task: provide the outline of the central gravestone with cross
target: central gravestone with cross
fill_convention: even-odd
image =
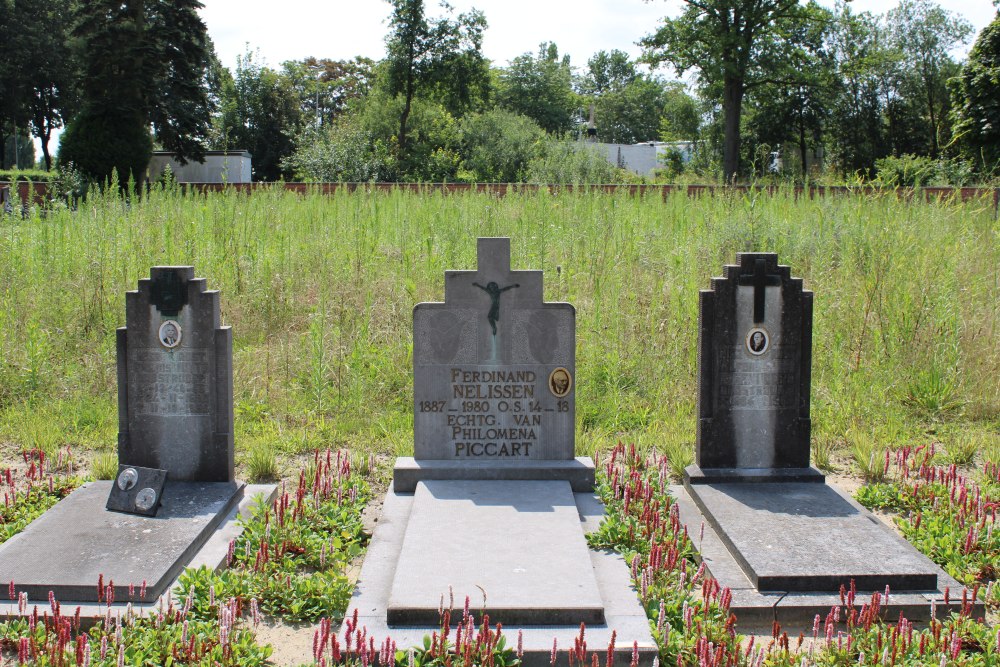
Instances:
[[[236,522],[230,512],[250,502],[243,483],[234,480],[232,346],[231,330],[221,325],[219,292],[206,290],[206,280],[195,278],[193,266],[160,266],[152,268],[150,278],[140,280],[138,290],[126,293],[126,326],[117,331],[119,430],[118,447],[119,469],[115,481],[86,483],[19,534],[0,547],[0,572],[31,599],[45,600],[51,591],[60,601],[95,602],[109,591],[98,591],[98,580],[114,586],[111,597],[122,602],[153,603],[225,522]],[[254,486],[254,493],[274,494],[276,486]]]
[[[742,253],[700,296],[698,413],[696,463],[686,469],[684,493],[695,509],[681,510],[688,525],[702,523],[707,531],[703,555],[712,575],[737,593],[740,618],[765,617],[769,622],[788,613],[799,613],[810,621],[817,610],[837,605],[839,587],[916,593],[895,598],[895,604],[908,603],[907,615],[927,605],[926,597],[955,582],[850,498],[824,483],[823,475],[810,466],[810,397],[813,297],[773,253]],[[712,551],[715,542],[724,546]]]
[[[574,456],[576,376],[575,308],[569,304],[543,301],[542,271],[512,270],[509,238],[479,238],[477,269],[445,272],[445,302],[416,304],[413,319],[414,409],[414,457],[399,458],[351,605],[371,635],[391,636],[399,646],[418,644],[439,628],[441,606],[460,608],[467,597],[479,621],[484,613],[510,637],[523,630],[525,665],[548,665],[554,636],[561,646],[570,646],[584,622],[589,642],[606,645],[617,631],[618,660],[631,661],[633,644],[643,665],[650,664],[656,651],[645,616],[629,583],[629,569],[619,555],[589,551],[584,529],[595,529],[604,509],[594,494],[594,464],[590,458]]]
[[[566,479],[580,492],[593,488],[594,469],[589,457],[574,458],[575,408],[575,310],[571,304],[543,301],[542,271],[510,269],[510,241],[506,238],[479,238],[478,243],[478,268],[474,271],[446,271],[444,303],[420,303],[414,309],[414,457],[398,460],[394,477],[396,491],[412,491],[420,479]]]

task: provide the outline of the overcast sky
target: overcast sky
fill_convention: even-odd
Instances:
[[[234,69],[237,56],[245,52],[248,43],[274,68],[286,60],[298,60],[307,57],[348,59],[360,54],[378,60],[385,56],[384,43],[391,6],[382,0],[243,0],[203,0],[202,15],[223,64]],[[511,59],[526,52],[535,53],[541,41],[554,41],[562,53],[570,53],[573,66],[583,66],[596,51],[619,49],[638,56],[637,41],[654,30],[661,17],[678,15],[683,2],[674,0],[450,0],[457,13],[475,7],[484,12],[489,26],[484,36],[484,54],[497,65],[506,65]],[[993,19],[997,12],[991,0],[939,0],[939,4],[971,21],[977,33]],[[899,0],[854,0],[851,4],[855,12],[868,11],[879,14],[897,5]],[[427,0],[428,15],[437,16],[442,13],[434,0]],[[832,7],[834,0],[820,0]]]
[[[311,56],[334,59],[349,59],[359,55],[378,60],[385,56],[384,42],[391,6],[384,0],[204,0],[201,14],[223,65],[234,70],[237,58],[249,48],[260,53],[265,62],[276,69],[286,60],[299,60]],[[562,54],[569,53],[574,67],[584,67],[588,59],[599,50],[621,49],[636,57],[640,52],[635,42],[653,31],[663,16],[676,16],[681,10],[682,0],[450,0],[457,13],[476,7],[485,13],[488,24],[484,39],[484,54],[499,67],[525,52],[535,53],[541,41],[554,41]],[[977,34],[997,13],[991,0],[952,0],[939,3],[970,20]],[[853,0],[853,11],[881,13],[897,5],[898,0]],[[434,0],[427,0],[428,13],[433,17],[442,14]],[[58,139],[54,136],[50,146],[55,154]],[[824,5],[832,6],[834,0],[821,0]]]

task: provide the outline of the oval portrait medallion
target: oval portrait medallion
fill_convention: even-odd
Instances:
[[[162,346],[168,349],[176,348],[180,344],[182,336],[182,330],[179,324],[174,320],[166,320],[160,326],[158,332],[158,339]]]
[[[758,356],[764,354],[767,350],[769,346],[769,337],[767,331],[762,328],[753,328],[746,334],[746,346],[748,351],[752,354]]]
[[[117,484],[120,489],[124,491],[128,491],[135,486],[138,480],[138,472],[133,468],[125,468],[119,475],[117,479]]]
[[[560,398],[564,397],[569,394],[572,387],[572,378],[568,370],[563,367],[558,367],[551,372],[548,381],[548,385],[551,392],[555,397]]]
[[[147,487],[140,490],[137,494],[135,500],[135,507],[141,511],[147,511],[152,508],[156,501],[156,491],[152,488]]]

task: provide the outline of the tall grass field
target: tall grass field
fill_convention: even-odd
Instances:
[[[577,452],[586,456],[624,442],[666,453],[678,470],[694,455],[698,294],[741,251],[774,251],[815,294],[812,405],[814,456],[822,467],[843,456],[855,466],[879,461],[885,448],[935,441],[955,457],[1000,459],[1000,230],[991,201],[912,203],[888,195],[807,199],[790,192],[650,198],[595,193],[449,194],[395,191],[300,195],[277,190],[199,195],[168,188],[128,203],[114,196],[93,196],[77,209],[0,216],[0,461],[9,462],[21,451],[38,447],[54,456],[70,447],[78,460],[107,465],[116,443],[115,327],[124,326],[124,296],[154,265],[189,264],[222,296],[223,323],[233,326],[237,460],[243,466],[273,450],[281,468],[317,448],[349,447],[369,459],[412,453],[412,305],[443,299],[445,269],[475,269],[477,236],[510,236],[513,268],[544,270],[546,300],[572,302],[577,308]]]

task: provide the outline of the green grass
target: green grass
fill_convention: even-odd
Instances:
[[[998,226],[989,201],[958,203],[900,202],[895,196],[795,198],[792,193],[653,197],[576,193],[511,195],[370,193],[301,196],[274,189],[246,196],[231,192],[202,196],[158,191],[128,205],[113,197],[93,197],[77,211],[57,210],[44,217],[0,217],[0,446],[9,451],[38,447],[50,453],[66,446],[102,451],[114,445],[116,429],[115,328],[124,324],[124,295],[156,264],[193,264],[210,289],[221,289],[223,320],[233,327],[238,460],[250,460],[248,448],[265,441],[285,460],[319,448],[348,446],[361,454],[393,456],[412,452],[411,309],[416,302],[443,299],[443,271],[475,268],[476,236],[510,235],[514,268],[544,270],[546,299],[571,301],[577,308],[578,451],[587,455],[625,440],[646,449],[694,442],[698,292],[740,251],[773,251],[816,293],[812,406],[814,437],[841,444],[853,428],[900,445],[944,424],[959,441],[964,431],[989,432],[1000,427],[1000,288],[993,270],[1000,262]],[[891,435],[880,432],[886,422],[896,424]]]

